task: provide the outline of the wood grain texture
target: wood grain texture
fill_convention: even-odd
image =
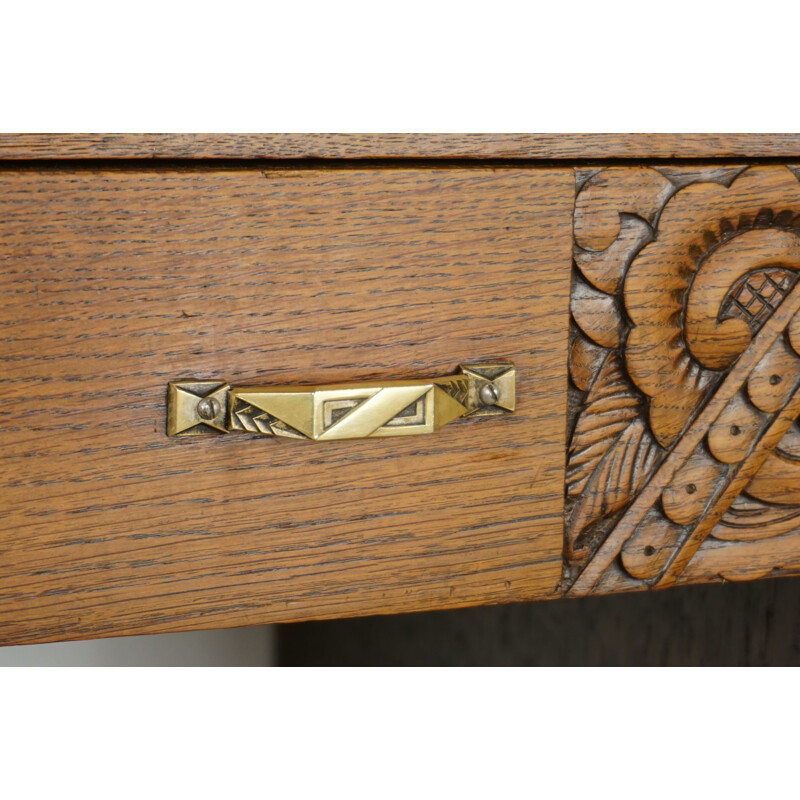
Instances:
[[[800,188],[794,167],[784,165],[732,166],[706,168],[641,166],[579,171],[574,232],[573,326],[570,365],[574,393],[567,477],[566,575],[574,595],[718,579],[742,579],[796,569],[800,526],[800,429],[796,423],[800,410]]]
[[[622,133],[588,134],[459,134],[455,133],[367,134],[316,133],[284,134],[112,134],[0,134],[0,159],[306,159],[310,158],[333,159],[449,158],[454,159],[550,159],[573,160],[597,159],[748,158],[768,157],[792,159],[800,157],[800,134],[626,134]]]
[[[0,173],[0,358],[3,374],[0,479],[0,642],[15,643],[182,630],[502,602],[554,595],[561,575],[569,273],[574,177],[565,169],[263,171],[43,169]],[[169,440],[165,434],[165,393],[168,380],[226,378],[237,383],[320,383],[449,374],[460,362],[513,360],[518,374],[518,408],[511,418],[463,420],[432,436],[319,443],[232,436],[197,440]]]

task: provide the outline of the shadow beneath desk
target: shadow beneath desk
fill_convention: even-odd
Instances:
[[[278,626],[278,660],[281,665],[575,665],[596,666],[761,665],[765,666],[800,665],[800,579],[781,579],[751,583],[684,587],[660,592],[522,604]]]

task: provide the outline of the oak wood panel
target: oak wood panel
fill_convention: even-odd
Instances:
[[[632,133],[524,133],[512,134],[446,133],[370,134],[356,133],[188,134],[67,133],[63,134],[0,134],[0,159],[90,159],[94,158],[137,159],[328,159],[447,158],[470,159],[594,159],[747,158],[800,158],[800,135],[791,133],[769,134],[745,133],[714,134]]]
[[[561,574],[569,275],[574,179],[569,169],[267,171],[49,169],[0,173],[0,358],[3,373],[0,438],[0,642],[15,643],[192,629],[458,606],[553,596]],[[165,391],[168,380],[191,378],[250,382],[316,383],[447,374],[463,361],[513,360],[518,372],[518,410],[511,418],[463,420],[432,436],[317,443],[234,436],[177,440],[165,436]]]
[[[749,579],[797,571],[800,564],[800,237],[800,170],[787,164],[736,164],[711,167],[648,165],[578,170],[571,312],[573,320],[570,366],[573,393],[567,473],[565,572],[571,593],[611,592],[689,582]]]

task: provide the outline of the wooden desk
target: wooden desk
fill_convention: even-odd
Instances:
[[[232,626],[497,603],[794,573],[800,564],[800,355],[800,181],[800,136],[464,136],[270,136],[2,136],[0,140],[0,357],[3,367],[0,496],[0,641],[7,644]],[[517,371],[517,408],[505,418],[466,418],[430,435],[313,443],[248,435],[175,438],[166,436],[166,386],[181,379],[296,385],[423,378],[452,373],[461,363],[512,361]]]

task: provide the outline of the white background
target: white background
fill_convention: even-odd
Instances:
[[[276,627],[272,626],[253,627],[142,636],[115,637],[82,641],[0,647],[0,667],[90,667],[94,666],[127,667],[249,667],[272,666],[277,663]]]
[[[796,4],[592,2],[353,2],[161,3],[5,3],[0,18],[0,128],[6,131],[485,131],[708,131],[781,132],[797,129]],[[4,798],[163,798],[446,798],[761,797],[796,795],[796,675],[790,671],[658,670],[381,671],[7,670],[1,672],[0,754]]]

